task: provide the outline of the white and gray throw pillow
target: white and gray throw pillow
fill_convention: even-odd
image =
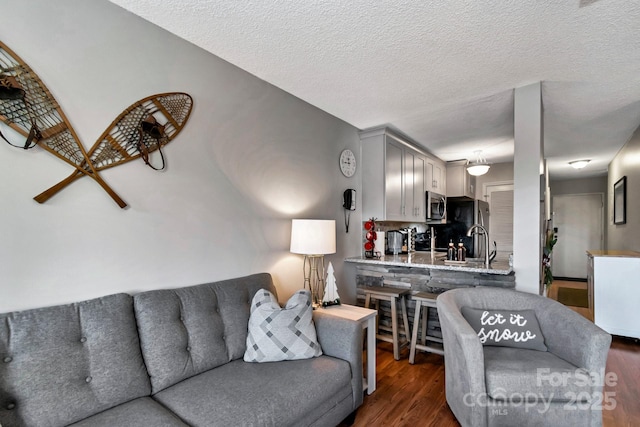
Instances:
[[[478,335],[482,344],[486,346],[501,346],[536,350],[541,351],[548,351],[534,310],[507,310],[481,309],[462,306],[461,311],[463,316]]]
[[[244,360],[248,362],[270,362],[288,360],[306,359],[322,355],[322,351],[317,339],[315,327],[312,317],[311,293],[307,290],[297,291],[289,300],[282,309],[273,294],[265,289],[260,289],[252,299]]]

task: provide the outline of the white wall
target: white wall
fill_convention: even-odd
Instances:
[[[608,174],[608,193],[607,210],[608,214],[607,241],[607,250],[629,250],[640,251],[640,126],[628,142],[618,153],[609,165]],[[626,181],[627,191],[626,224],[613,225],[613,185],[624,176],[628,177]]]
[[[361,253],[358,233],[345,235],[340,197],[346,187],[361,191],[359,173],[352,179],[343,178],[338,169],[339,154],[345,147],[359,153],[358,130],[104,0],[3,0],[0,39],[30,64],[56,97],[85,146],[89,147],[122,110],[137,100],[155,93],[180,90],[192,95],[195,107],[185,130],[166,148],[167,170],[158,174],[138,160],[103,172],[102,177],[130,206],[122,211],[95,182],[86,177],[74,183],[42,206],[31,198],[71,174],[72,167],[40,149],[26,151],[0,145],[0,194],[2,201],[0,228],[0,312],[71,302],[117,292],[133,292],[190,285],[264,271],[272,272],[282,300],[302,286],[302,259],[288,252],[291,218],[337,219],[338,253],[327,258],[334,263],[341,295],[347,302],[355,297],[355,285],[347,283],[341,259]],[[355,230],[361,219],[358,210],[350,218]]]

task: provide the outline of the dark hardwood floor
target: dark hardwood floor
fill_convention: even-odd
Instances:
[[[446,403],[444,389],[444,360],[442,356],[429,353],[417,352],[416,363],[411,366],[408,361],[408,349],[403,350],[401,361],[394,361],[391,344],[379,342],[377,348],[377,390],[371,395],[365,395],[364,404],[358,409],[354,427],[376,426],[434,426],[443,427],[459,425]],[[616,386],[605,386],[604,392],[609,392],[616,401],[613,409],[603,411],[603,427],[640,427],[640,344],[636,340],[618,337],[614,337],[607,361],[607,373],[614,373],[617,377]],[[565,286],[565,282],[555,281],[548,295],[555,299],[558,285]],[[573,308],[588,318],[590,310],[583,308]],[[575,287],[586,286],[583,282],[566,282]]]

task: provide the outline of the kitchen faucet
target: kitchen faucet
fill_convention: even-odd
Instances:
[[[477,227],[480,231],[476,231],[477,234],[481,234],[484,233],[485,249],[485,259],[484,263],[486,268],[490,268],[489,242],[489,236],[486,228],[479,224],[473,224],[468,230],[466,234],[467,237],[471,237]]]

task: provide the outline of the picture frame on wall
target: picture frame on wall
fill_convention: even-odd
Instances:
[[[613,191],[613,216],[615,225],[626,224],[626,175],[621,178],[614,184]]]

